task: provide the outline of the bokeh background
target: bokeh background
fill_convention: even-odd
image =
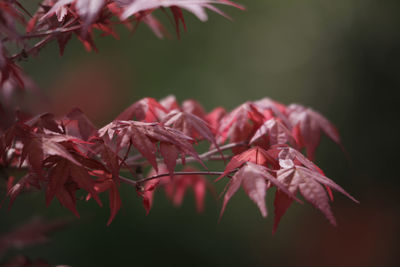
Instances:
[[[337,193],[332,207],[339,224],[336,228],[329,225],[322,215],[309,205],[293,205],[283,219],[277,233],[272,237],[273,207],[273,194],[267,196],[270,216],[263,220],[255,205],[241,192],[231,200],[221,222],[217,223],[221,202],[208,195],[205,213],[195,213],[193,196],[189,193],[180,209],[173,207],[161,192],[157,192],[154,207],[147,217],[135,190],[126,186],[121,189],[123,206],[113,223],[107,228],[108,207],[100,208],[93,203],[80,203],[78,208],[83,218],[75,219],[55,201],[49,208],[45,208],[43,194],[31,194],[20,197],[9,212],[3,207],[0,211],[0,231],[4,232],[37,214],[47,218],[73,218],[69,227],[54,234],[51,243],[22,250],[29,257],[46,259],[53,264],[69,264],[73,266],[327,266],[400,266],[399,239],[400,235],[398,154],[400,63],[400,1],[350,0],[345,1],[315,0],[306,1],[284,0],[241,0],[248,10],[243,11],[222,7],[234,19],[233,23],[213,13],[205,25],[186,13],[187,31],[179,41],[175,37],[159,41],[144,24],[133,35],[122,27],[118,29],[120,40],[107,37],[96,37],[99,53],[87,53],[76,39],[70,43],[63,57],[59,57],[56,45],[48,46],[35,58],[21,64],[43,91],[40,101],[31,95],[27,103],[30,107],[61,114],[78,105],[99,127],[112,119],[128,105],[145,96],[161,98],[173,93],[180,101],[190,98],[198,100],[209,111],[218,105],[230,109],[247,100],[256,100],[267,96],[286,104],[295,102],[310,106],[324,114],[337,125],[349,155],[350,161],[334,143],[324,138],[317,152],[317,163],[330,177],[361,201],[359,206]],[[22,251],[9,251],[9,257]]]

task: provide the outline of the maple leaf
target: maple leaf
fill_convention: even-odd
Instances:
[[[226,166],[223,174],[214,181],[216,181],[220,180],[223,177],[231,173],[244,164],[248,162],[249,162],[267,167],[268,165],[277,166],[278,162],[275,158],[270,155],[267,151],[260,147],[256,146],[254,147],[249,149],[241,153],[234,156]]]
[[[283,122],[287,128],[291,129],[291,124],[287,117],[286,113],[286,106],[276,101],[266,97],[264,98],[253,102],[253,103],[257,108],[264,116],[266,120],[268,120],[272,118],[276,118]]]
[[[42,173],[42,164],[46,157],[56,155],[64,158],[72,162],[77,165],[81,165],[75,159],[69,151],[70,149],[79,154],[81,152],[78,147],[78,145],[83,145],[85,142],[76,138],[48,130],[48,128],[60,130],[55,122],[40,115],[39,119],[33,119],[25,123],[19,122],[7,131],[8,139],[6,143],[7,147],[10,147],[14,139],[16,145],[19,141],[22,145],[22,149],[20,157],[20,167],[24,162],[26,158],[33,170],[40,176]]]
[[[271,147],[268,151],[273,157],[278,158],[280,166],[283,168],[287,168],[292,167],[293,164],[303,166],[311,170],[318,172],[323,175],[325,175],[323,171],[315,164],[304,156],[302,153],[297,150],[286,145],[276,145]],[[333,201],[333,194],[330,188],[326,185],[326,189],[332,201]]]
[[[350,195],[341,187],[319,172],[315,170],[311,170],[305,167],[294,165],[294,162],[290,165],[286,165],[287,168],[283,168],[277,171],[276,175],[278,180],[287,187],[287,188],[292,194],[296,194],[298,190],[304,198],[323,213],[332,225],[336,225],[336,220],[330,208],[328,196],[322,184],[343,194],[355,202],[360,203]],[[275,207],[275,218],[273,232],[275,232],[281,218],[293,201],[286,198],[279,192],[277,195],[274,203]]]
[[[297,146],[296,141],[289,129],[282,123],[278,120],[273,118],[268,120],[259,128],[251,139],[249,143],[250,144],[256,143],[265,147],[267,147],[278,144],[284,144],[289,143],[295,147]]]
[[[161,122],[165,125],[169,126],[182,132],[188,136],[195,138],[199,136],[207,140],[211,143],[218,147],[216,141],[212,132],[208,124],[203,120],[199,117],[193,114],[185,112],[181,112],[176,110],[173,110],[165,116]]]
[[[219,126],[223,117],[226,115],[226,111],[225,109],[221,107],[218,107],[216,108],[206,115],[205,119],[208,123],[214,135],[218,133]]]
[[[146,97],[134,103],[122,112],[121,114],[117,116],[116,120],[132,120],[134,119],[139,121],[150,122],[155,122],[159,121],[164,117],[167,112],[165,108],[161,105],[153,98]]]
[[[148,215],[152,207],[153,203],[154,195],[154,191],[159,183],[160,183],[160,180],[154,179],[153,180],[147,181],[143,187],[139,189],[137,189],[137,194],[143,199],[142,201],[143,207],[144,207],[146,211],[146,215]],[[163,177],[159,179],[162,179],[166,177]]]
[[[119,178],[117,181],[109,172],[102,170],[94,170],[89,172],[91,175],[96,176],[100,178],[95,180],[93,189],[94,189],[96,193],[101,193],[108,190],[109,205],[110,211],[110,216],[107,222],[108,227],[114,219],[118,212],[121,207],[122,203],[120,197],[119,190],[118,192]],[[89,193],[86,198],[86,202],[91,198],[93,194]]]
[[[77,138],[59,134],[50,134],[46,135],[42,134],[34,137],[30,140],[25,142],[21,158],[22,163],[25,157],[24,155],[28,153],[28,159],[33,168],[36,168],[37,173],[41,174],[38,170],[41,166],[42,163],[47,156],[59,156],[68,160],[76,165],[81,166],[81,163],[77,161],[67,148],[70,143],[70,147],[74,149],[77,153],[81,154],[81,152],[75,144],[86,144],[85,142],[78,139]]]
[[[300,202],[286,187],[286,186],[274,177],[269,171],[266,167],[251,162],[247,162],[237,171],[229,182],[228,187],[226,191],[224,196],[223,205],[221,210],[220,217],[221,218],[225,210],[227,204],[232,197],[242,185],[249,198],[255,202],[259,209],[263,217],[267,217],[267,209],[265,203],[265,198],[267,189],[272,185],[276,186],[280,190],[285,193],[290,197]]]
[[[76,209],[76,203],[75,192],[79,189],[83,189],[90,193],[100,206],[102,206],[101,202],[95,189],[94,188],[94,182],[85,168],[81,166],[78,166],[62,158],[53,158],[56,160],[51,165],[47,179],[48,181],[46,192],[46,202],[48,206],[54,197],[55,197],[59,200],[60,204],[72,211],[78,218],[79,215]]]
[[[153,167],[157,170],[156,152],[157,152],[156,142],[166,143],[174,146],[179,151],[181,155],[188,155],[194,157],[198,162],[202,163],[197,153],[191,144],[193,139],[179,131],[169,127],[163,126],[158,123],[150,123],[131,121],[115,121],[99,130],[99,136],[108,136],[109,139],[112,139],[114,135],[117,135],[117,151],[122,147],[127,147],[131,144],[146,158]],[[163,155],[165,163],[169,166],[171,174],[173,171],[173,162],[176,162],[177,153],[175,149],[164,145],[161,152]]]
[[[160,105],[162,105],[168,113],[173,110],[180,110],[180,108],[175,96],[173,95],[168,95],[168,96],[164,98],[159,101]]]
[[[23,123],[24,124],[30,127],[31,127],[30,131],[43,133],[48,132],[45,130],[48,130],[55,133],[63,134],[64,132],[63,127],[58,123],[60,122],[56,121],[54,115],[50,113],[43,113],[45,114],[40,114],[26,121],[19,120],[21,121],[20,127]]]
[[[94,125],[89,119],[80,109],[76,108],[75,108],[67,114],[66,118],[62,121],[63,126],[64,124],[66,134],[68,135],[77,137],[82,140],[86,141],[90,139],[91,137],[95,136],[97,132],[97,128]]]
[[[217,144],[223,144],[228,138],[232,142],[242,142],[248,140],[261,125],[264,121],[264,117],[256,108],[251,102],[246,102],[233,110],[221,119],[219,128],[217,136]],[[237,150],[233,152],[242,152],[242,150]]]
[[[142,203],[146,211],[147,216],[153,204],[154,192],[157,187],[161,187],[165,189],[166,195],[171,199],[173,195],[173,185],[171,181],[171,176],[163,176],[158,179],[154,179],[146,181],[141,187],[137,187],[137,194],[143,199]],[[159,163],[158,168],[158,172],[153,168],[149,171],[148,176],[149,177],[155,176],[159,173],[168,173],[169,171],[167,165]]]
[[[321,130],[338,145],[342,146],[339,135],[334,125],[328,121],[328,120],[315,110],[296,104],[291,104],[287,109],[288,113],[288,117],[290,121],[294,126],[298,125],[298,131],[294,131],[295,138],[300,141],[301,146],[306,148],[307,155],[312,161],[315,156],[315,151],[320,142],[321,134]]]
[[[315,164],[310,160],[305,157],[302,153],[295,149],[285,144],[281,144],[272,146],[269,149],[267,153],[278,160],[280,165],[286,164],[290,166],[293,164],[297,165],[301,165],[311,170],[316,171],[322,174],[323,174],[322,170]],[[288,168],[284,166],[282,168]]]
[[[203,107],[198,101],[192,99],[188,99],[184,101],[183,102],[181,106],[183,111],[188,113],[193,114],[198,117],[204,120],[206,115],[206,113]]]

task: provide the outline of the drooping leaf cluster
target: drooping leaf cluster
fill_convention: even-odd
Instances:
[[[94,38],[96,32],[102,36],[110,35],[117,39],[119,38],[115,30],[117,25],[122,24],[130,31],[135,31],[139,24],[143,23],[149,27],[157,37],[162,38],[171,36],[167,29],[152,12],[162,10],[175,27],[179,39],[181,26],[186,30],[183,10],[193,14],[202,21],[209,19],[205,10],[210,10],[226,17],[229,17],[214,5],[225,5],[243,9],[243,7],[228,0],[43,0],[38,6],[36,10],[28,10],[25,6],[31,1],[23,0],[1,0],[0,5],[0,113],[3,117],[8,116],[10,121],[15,118],[10,115],[10,104],[14,91],[24,89],[33,89],[34,85],[28,77],[24,75],[17,62],[36,54],[44,47],[51,42],[57,42],[61,56],[69,41],[75,36],[88,51],[97,51]]]
[[[19,179],[9,178],[7,194],[11,204],[21,192],[34,188],[44,191],[47,205],[55,199],[79,217],[77,206],[78,196],[85,192],[87,200],[93,199],[101,206],[100,193],[107,193],[111,213],[108,224],[114,219],[122,203],[119,192],[122,183],[134,186],[138,195],[142,197],[145,210],[149,212],[153,203],[154,190],[163,189],[170,200],[176,205],[180,205],[187,190],[192,189],[195,195],[197,210],[204,210],[204,198],[207,190],[214,192],[213,185],[204,177],[215,175],[227,181],[221,215],[232,196],[242,187],[251,200],[255,202],[263,217],[267,216],[266,194],[275,188],[275,230],[282,216],[293,201],[302,202],[297,196],[298,191],[304,199],[322,212],[332,224],[336,223],[328,202],[333,199],[331,190],[338,191],[356,201],[338,185],[331,180],[311,161],[315,155],[315,149],[323,132],[339,145],[340,139],[334,126],[317,111],[295,104],[286,106],[268,98],[245,103],[228,112],[220,106],[207,114],[201,104],[193,100],[186,100],[180,105],[172,95],[159,101],[152,98],[145,98],[134,103],[110,123],[99,129],[77,108],[58,120],[52,114],[43,114],[29,119],[21,118],[9,128],[3,131],[0,138],[0,164],[5,168],[23,168],[27,173]],[[224,170],[212,171],[207,169],[206,164],[210,159],[228,162]],[[208,142],[210,149],[204,153],[198,154],[198,143]],[[188,164],[198,161],[205,170],[197,170]],[[147,177],[143,176],[147,166],[151,169]],[[187,165],[180,172],[177,165]],[[120,174],[130,173],[129,178]]]

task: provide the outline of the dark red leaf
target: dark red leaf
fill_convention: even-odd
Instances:
[[[167,112],[163,106],[158,103],[155,99],[147,97],[149,98],[144,98],[136,102],[123,111],[115,120],[130,120],[135,119],[139,121],[149,122],[153,122],[160,121]]]
[[[307,151],[307,155],[312,161],[315,156],[315,151],[320,141],[321,135],[321,130],[335,142],[341,146],[340,138],[335,126],[319,113],[310,108],[308,108],[295,104],[291,104],[288,108],[289,119],[293,126],[299,125],[298,131],[294,132],[295,135],[301,135],[295,138],[302,140],[303,144]]]
[[[258,143],[262,143],[266,147],[278,144],[284,144],[288,143],[295,147],[297,146],[296,141],[291,132],[286,128],[284,124],[273,118],[268,120],[259,128],[251,139],[249,144]]]
[[[270,164],[274,166],[277,165],[277,160],[272,157],[271,156],[267,151],[262,148],[256,146],[256,147],[251,148],[244,152],[240,154],[234,156],[227,165],[224,171],[223,175],[222,175],[215,180],[216,181],[220,180],[223,177],[234,171],[236,169],[240,167],[244,164],[248,162],[254,163],[259,165],[268,166],[268,164]]]
[[[248,141],[255,132],[262,124],[264,121],[264,116],[254,107],[252,103],[248,102],[241,105],[222,118],[217,136],[217,143],[222,145],[228,138],[232,142],[239,142]],[[235,151],[238,152],[243,152],[241,151]]]
[[[225,194],[223,204],[220,215],[220,219],[225,210],[227,203],[236,192],[242,185],[247,194],[258,206],[263,217],[266,217],[267,213],[265,202],[266,191],[268,187],[266,182],[268,182],[275,186],[280,190],[296,201],[302,202],[296,198],[294,194],[289,191],[284,184],[277,180],[274,176],[269,173],[268,169],[260,165],[248,162],[238,170],[229,182],[229,186]]]

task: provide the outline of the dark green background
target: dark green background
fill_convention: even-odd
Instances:
[[[340,225],[336,228],[330,226],[323,216],[309,205],[293,205],[284,217],[276,236],[271,235],[273,217],[272,194],[267,195],[270,215],[266,220],[262,219],[255,205],[241,192],[232,199],[221,222],[217,223],[221,203],[208,195],[204,214],[196,214],[192,194],[188,194],[182,208],[175,208],[167,200],[162,192],[157,192],[154,207],[147,217],[134,190],[125,185],[121,190],[123,207],[110,227],[106,227],[108,207],[100,208],[93,203],[79,203],[78,209],[82,216],[80,220],[74,218],[70,227],[53,235],[53,243],[21,251],[33,258],[44,258],[55,264],[69,264],[76,266],[278,266],[399,266],[398,166],[399,100],[397,92],[399,88],[400,8],[399,1],[347,0],[275,1],[274,0],[241,1],[247,8],[245,12],[229,8],[222,8],[234,18],[233,23],[215,14],[210,14],[210,19],[205,25],[186,13],[188,32],[183,34],[180,41],[175,38],[159,41],[144,24],[132,35],[122,27],[118,28],[120,41],[109,37],[96,37],[99,53],[87,53],[76,39],[70,43],[63,57],[59,57],[56,45],[47,46],[36,58],[22,63],[25,70],[45,92],[45,102],[32,96],[28,101],[29,106],[60,114],[77,105],[86,112],[100,126],[113,118],[132,102],[146,96],[160,98],[173,93],[180,101],[191,97],[202,103],[208,111],[219,105],[231,109],[245,101],[258,99],[267,96],[287,104],[295,102],[310,106],[321,112],[337,125],[350,158],[350,163],[334,143],[324,138],[317,152],[317,163],[331,177],[362,202],[359,206],[337,193],[332,207]],[[70,213],[55,202],[46,210],[42,193],[19,197],[11,211],[0,210],[1,231],[5,232],[24,220],[37,214],[48,218],[70,218]],[[211,166],[215,170],[223,166]],[[19,251],[11,251],[10,256]]]

